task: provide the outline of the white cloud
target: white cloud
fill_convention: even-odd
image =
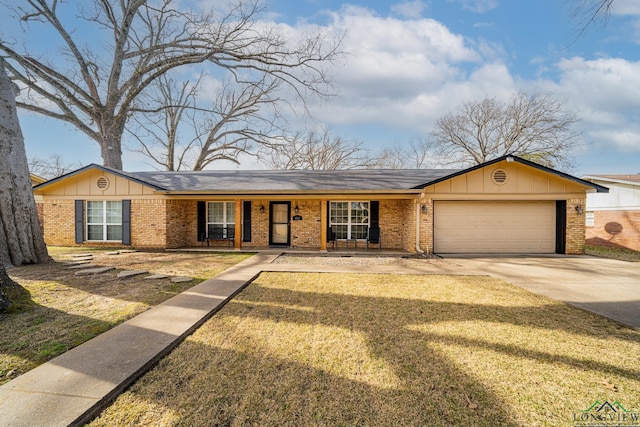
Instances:
[[[333,103],[329,109],[318,107],[315,113],[326,121],[337,123],[364,122],[386,123],[392,126],[417,126],[422,130],[425,122],[424,118],[437,102],[425,102],[450,82],[466,80],[466,65],[480,66],[482,59],[481,55],[468,44],[464,37],[455,34],[442,24],[432,19],[402,19],[380,16],[367,9],[348,5],[334,14],[332,33],[347,30],[343,48],[349,53],[343,66],[332,71],[332,75],[339,89],[340,99]]]
[[[640,61],[634,62],[619,58],[589,60],[579,57],[562,59],[556,66],[560,74],[558,81],[544,81],[534,82],[541,89],[554,93],[560,100],[565,100],[569,109],[575,112],[581,120],[580,127],[584,129],[586,137],[597,146],[626,151],[640,151],[640,124],[637,119],[640,115]]]
[[[616,0],[613,4],[611,13],[615,15],[630,16],[640,16],[640,3],[636,0]]]
[[[403,17],[408,18],[420,18],[426,7],[425,2],[418,0],[413,1],[408,1],[392,6],[391,10],[395,13]]]
[[[497,0],[448,0],[449,2],[453,2],[458,3],[462,5],[464,9],[469,10],[473,12],[480,13],[485,13],[497,7],[498,3]]]

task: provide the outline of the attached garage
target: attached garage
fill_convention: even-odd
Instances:
[[[556,201],[434,201],[434,252],[440,253],[556,253]]]

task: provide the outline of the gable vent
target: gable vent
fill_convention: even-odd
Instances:
[[[498,169],[492,172],[492,179],[494,183],[500,185],[505,183],[507,179],[507,175],[505,171],[501,169]]]
[[[96,184],[97,188],[101,190],[106,190],[109,186],[109,180],[105,177],[101,177],[97,179]]]

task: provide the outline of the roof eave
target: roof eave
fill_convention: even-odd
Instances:
[[[93,163],[90,164],[76,170],[44,182],[33,187],[33,191],[36,191],[60,181],[85,172],[91,169],[97,169],[104,172],[113,174],[149,187],[157,191],[164,191],[166,189],[149,182],[140,179],[130,175],[126,172],[114,169]]]
[[[313,190],[300,190],[292,189],[290,190],[230,190],[226,191],[216,190],[192,190],[188,191],[176,190],[161,190],[155,191],[156,194],[171,195],[176,196],[180,195],[191,196],[197,195],[210,196],[222,195],[227,196],[237,195],[240,196],[255,196],[278,195],[356,195],[360,194],[403,195],[418,195],[422,193],[422,189],[403,189],[389,190],[371,189],[353,190],[335,189]]]

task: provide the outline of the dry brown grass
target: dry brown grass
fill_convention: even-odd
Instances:
[[[619,248],[598,246],[586,245],[585,248],[585,253],[588,255],[604,258],[616,259],[625,261],[636,262],[640,262],[640,252],[625,248]]]
[[[250,255],[230,254],[156,253],[141,252],[116,255],[106,255],[106,250],[92,250],[96,264],[117,267],[114,271],[94,276],[76,276],[77,270],[70,270],[64,262],[72,260],[69,254],[88,251],[84,248],[50,248],[50,253],[56,261],[48,264],[25,266],[14,268],[7,273],[30,292],[30,300],[19,302],[18,308],[9,313],[0,314],[0,385],[48,360],[135,316],[153,306],[247,258]],[[123,279],[116,278],[117,272],[125,269],[130,270],[145,270],[157,273],[195,277],[191,282],[173,284],[169,279],[147,280],[140,276]]]
[[[254,282],[126,392],[91,425],[96,426],[142,425],[169,426],[266,425],[270,426],[343,425],[390,426],[513,425],[573,425],[573,414],[589,407],[596,400],[620,401],[626,408],[640,409],[640,333],[605,319],[487,277],[441,276],[267,273]]]

